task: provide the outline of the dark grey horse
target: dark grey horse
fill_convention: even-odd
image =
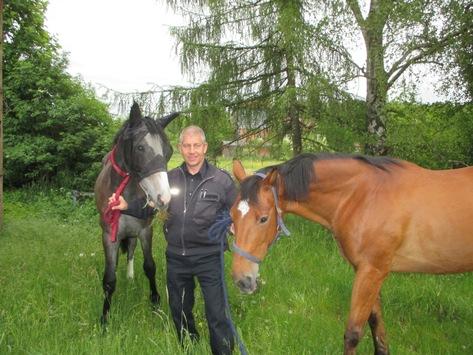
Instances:
[[[172,148],[163,130],[179,113],[175,113],[157,120],[142,116],[138,105],[134,103],[131,109],[129,117],[115,137],[113,150],[104,158],[103,167],[95,183],[95,196],[97,208],[100,214],[100,223],[102,230],[102,239],[105,256],[105,268],[103,280],[104,299],[103,310],[101,319],[102,323],[106,323],[111,303],[112,295],[116,286],[116,277],[115,273],[118,260],[118,252],[120,248],[127,252],[128,268],[128,276],[133,278],[133,258],[136,245],[139,237],[144,257],[144,271],[149,281],[151,293],[150,299],[153,304],[158,304],[160,299],[155,280],[156,267],[152,254],[152,216],[145,220],[126,215],[117,210],[110,210],[109,199],[112,194],[121,195],[128,201],[142,198],[147,204],[151,202],[158,208],[165,208],[169,202],[171,197],[167,174],[167,164],[172,154]]]

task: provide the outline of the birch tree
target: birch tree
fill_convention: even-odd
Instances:
[[[375,154],[386,154],[390,151],[386,145],[386,106],[388,99],[388,93],[404,74],[415,66],[428,64],[436,65],[441,63],[441,55],[454,46],[462,41],[471,29],[472,23],[460,23],[452,18],[452,13],[460,11],[471,12],[471,1],[459,0],[418,0],[408,1],[374,0],[367,1],[351,0],[333,2],[341,6],[346,4],[354,20],[355,28],[361,33],[365,48],[366,58],[364,65],[359,67],[359,72],[366,80],[366,103],[367,107],[366,120],[367,141],[365,147],[366,153]],[[336,16],[331,16],[332,20],[337,21]]]

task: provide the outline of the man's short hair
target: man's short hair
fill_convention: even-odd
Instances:
[[[190,126],[184,128],[181,132],[179,136],[179,144],[182,144],[183,139],[184,135],[189,134],[200,134],[204,143],[206,143],[206,139],[204,131],[198,126],[194,125],[190,125]]]

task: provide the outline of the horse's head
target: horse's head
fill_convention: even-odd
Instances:
[[[274,187],[277,175],[276,170],[270,170],[264,177],[259,175],[246,176],[245,170],[240,162],[236,160],[233,163],[233,172],[241,187],[240,192],[231,210],[231,215],[233,222],[233,230],[235,238],[232,268],[232,275],[236,284],[242,292],[251,293],[257,289],[257,277],[260,263],[264,258],[268,251],[269,246],[275,241],[279,231],[279,213],[275,199],[277,198]]]
[[[155,206],[162,208],[166,206],[169,202],[171,197],[170,188],[167,175],[167,164],[172,154],[172,148],[164,131],[165,126],[174,119],[179,114],[172,114],[157,120],[147,117],[142,117],[138,104],[134,103],[131,109],[129,118],[125,123],[115,139],[116,149],[116,159],[119,164],[138,181],[140,186],[149,200],[153,202]]]

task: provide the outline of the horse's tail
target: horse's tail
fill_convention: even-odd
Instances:
[[[130,243],[129,238],[125,238],[120,241],[120,248],[123,254],[126,253],[127,253],[129,244]]]

